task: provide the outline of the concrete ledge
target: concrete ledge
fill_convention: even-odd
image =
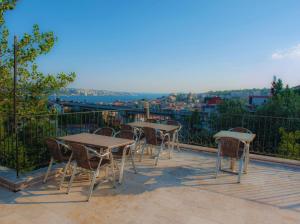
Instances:
[[[0,167],[0,186],[1,186],[15,192],[19,191],[27,187],[43,181],[47,168],[47,167],[43,168],[24,174],[20,174],[18,179],[16,176],[16,174],[15,170],[4,167]],[[56,165],[52,167],[52,171],[50,173],[48,177],[49,180],[54,177],[58,174],[62,167],[61,165],[57,164]]]
[[[268,162],[277,163],[294,166],[300,166],[300,161],[296,160],[287,159],[269,156],[267,156],[256,154],[250,153],[250,159],[260,161]],[[184,144],[180,144],[181,149],[182,148],[189,149],[196,151],[202,151],[212,153],[217,153],[217,149],[216,148],[212,148],[194,145]]]

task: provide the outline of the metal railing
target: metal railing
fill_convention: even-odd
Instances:
[[[183,125],[180,141],[187,144],[198,145],[210,147],[216,147],[216,144],[213,135],[221,130],[227,130],[234,127],[245,127],[257,135],[250,147],[251,152],[264,155],[295,159],[300,160],[300,118],[290,118],[278,117],[262,116],[247,114],[242,115],[222,114],[214,114],[210,116],[200,116],[198,125],[190,123]]]
[[[91,132],[100,127],[109,126],[117,130],[121,123],[126,123],[138,120],[146,120],[145,113],[128,110],[118,110],[106,111],[95,111],[29,116],[22,116],[17,118],[17,131],[14,135],[12,118],[9,116],[0,116],[0,165],[16,169],[16,173],[34,170],[47,165],[49,161],[49,153],[46,148],[44,143],[45,138],[50,137],[56,137],[84,132]],[[221,130],[226,130],[233,127],[245,127],[257,135],[251,146],[251,151],[259,154],[276,156],[295,159],[300,159],[300,118],[290,118],[246,115],[218,114],[209,115],[201,113],[195,114],[189,114],[173,117],[170,115],[157,114],[151,113],[149,118],[155,118],[161,120],[174,119],[179,121],[183,127],[180,133],[180,142],[190,144],[211,147],[216,147],[215,141],[212,135]]]

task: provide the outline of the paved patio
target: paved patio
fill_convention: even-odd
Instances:
[[[251,161],[248,174],[242,176],[242,184],[236,184],[236,176],[222,172],[216,180],[214,176],[215,157],[213,154],[188,151],[184,151],[174,154],[173,160],[160,160],[157,168],[153,166],[154,161],[146,158],[138,167],[139,173],[135,174],[129,170],[125,173],[125,181],[123,185],[119,185],[115,190],[106,185],[95,190],[90,202],[84,202],[87,191],[88,183],[75,183],[70,194],[65,195],[65,188],[60,191],[56,190],[56,181],[54,180],[46,184],[40,184],[16,193],[0,188],[0,223],[110,223],[202,223],[206,224],[215,223],[300,223],[300,167],[292,167],[269,163]]]

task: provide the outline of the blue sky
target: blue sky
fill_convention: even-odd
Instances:
[[[214,90],[268,87],[274,74],[280,77],[291,86],[300,84],[300,0],[294,0],[179,0],[42,0],[20,0],[15,10],[6,15],[8,25],[12,32],[20,35],[25,32],[30,32],[34,23],[39,24],[42,31],[53,31],[58,38],[58,42],[51,53],[40,58],[38,62],[41,70],[48,73],[73,71],[77,73],[77,80],[70,86],[77,87],[138,92],[202,92],[210,90]]]

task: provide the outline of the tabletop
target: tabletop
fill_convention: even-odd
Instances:
[[[152,128],[163,131],[167,132],[171,132],[178,129],[179,127],[180,126],[172,125],[162,124],[146,122],[132,122],[127,124],[133,127],[143,128],[146,127]]]
[[[217,138],[224,137],[230,137],[238,139],[245,142],[249,143],[253,141],[256,135],[254,134],[249,133],[245,133],[230,131],[221,131],[217,133],[214,136],[214,138],[219,139]]]
[[[71,142],[99,147],[111,148],[115,148],[131,144],[135,141],[134,140],[119,138],[106,136],[93,134],[85,133],[82,133],[78,134],[70,135],[58,138],[58,139],[62,140],[66,142]]]

